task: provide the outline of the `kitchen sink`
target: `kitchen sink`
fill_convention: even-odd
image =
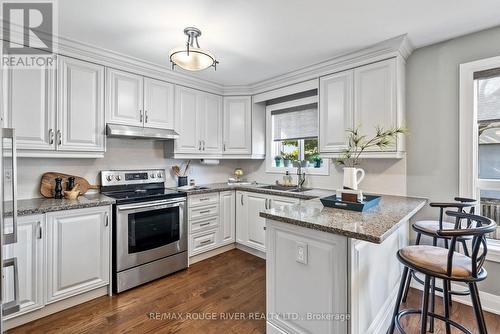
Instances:
[[[302,192],[312,190],[309,188],[299,188],[295,186],[289,186],[273,185],[269,185],[267,186],[261,187],[261,189],[265,189],[282,191],[293,192]]]

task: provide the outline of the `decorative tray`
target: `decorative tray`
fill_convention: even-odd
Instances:
[[[362,212],[367,210],[377,205],[380,201],[381,197],[374,195],[365,195],[363,202],[355,202],[343,201],[335,195],[330,196],[326,197],[320,199],[324,206],[329,207],[348,210]]]

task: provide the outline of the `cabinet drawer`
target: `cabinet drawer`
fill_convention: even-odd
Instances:
[[[190,256],[202,253],[217,247],[217,228],[191,235],[190,237],[190,241],[189,254]]]
[[[189,227],[189,232],[192,233],[197,233],[197,232],[206,230],[218,227],[219,225],[219,219],[216,215],[215,217],[209,218],[209,219],[190,222]]]
[[[217,204],[219,201],[219,193],[217,192],[213,192],[215,193],[211,193],[199,195],[188,196],[188,205],[189,207],[193,207],[205,205],[210,205]]]
[[[218,204],[214,204],[216,205],[208,205],[200,207],[190,208],[188,212],[188,217],[190,221],[193,220],[197,220],[211,217],[219,215],[218,214]]]

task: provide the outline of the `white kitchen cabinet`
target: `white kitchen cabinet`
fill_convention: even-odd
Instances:
[[[107,68],[106,76],[107,76],[106,92],[107,98],[107,110],[106,121],[110,123],[137,126],[143,126],[143,77],[135,74],[110,68]]]
[[[51,303],[57,301],[109,284],[110,234],[110,216],[109,207],[97,207],[93,208],[72,210],[49,213],[47,215],[47,249],[46,253],[47,269],[47,279],[46,302]]]
[[[236,216],[236,212],[235,191],[225,191],[220,193],[220,210],[219,234],[219,238],[218,242],[220,246],[233,243],[235,242]]]
[[[354,72],[354,124],[360,127],[361,132],[369,138],[374,136],[376,132],[375,126],[379,126],[385,129],[395,128],[398,124],[397,120],[396,87],[396,58],[391,59],[356,68]],[[395,145],[393,145],[391,150],[395,150]]]
[[[162,81],[149,78],[144,78],[144,126],[151,128],[172,129],[174,128],[174,85],[167,82]]]
[[[321,153],[338,152],[345,148],[346,144],[346,130],[354,128],[353,111],[353,70],[338,73],[320,78],[320,88],[319,97],[320,101],[319,108],[319,144]]]
[[[18,70],[7,68],[3,72],[3,109],[4,127],[15,128],[16,132],[17,148],[20,150],[47,150],[52,151],[55,149],[54,142],[54,137],[56,129],[55,100],[55,83],[54,70],[44,69],[28,69]]]
[[[45,220],[43,215],[36,215],[32,216],[24,216],[18,218],[18,238],[17,243],[5,245],[3,249],[3,259],[16,258],[17,266],[20,310],[3,318],[6,320],[43,307],[44,303],[43,299],[45,284],[43,264],[44,257],[43,252],[43,247]],[[4,270],[3,302],[7,303],[14,300],[14,288],[15,280],[13,267],[6,267]],[[12,224],[12,220],[6,220],[7,227]]]
[[[179,137],[175,142],[175,153],[192,154],[197,157],[209,156],[222,153],[222,129],[221,125],[222,113],[222,98],[216,95],[207,93],[193,89],[178,86],[176,87],[175,120],[176,129],[179,133]]]
[[[103,66],[67,57],[59,56],[58,71],[58,88],[57,129],[56,138],[57,150],[66,151],[94,151],[103,152],[105,148],[104,83],[104,68]]]
[[[223,122],[223,154],[252,154],[252,120],[251,97],[247,96],[233,96],[231,97],[224,97]]]

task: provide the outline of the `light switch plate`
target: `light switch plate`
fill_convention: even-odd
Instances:
[[[296,242],[296,261],[303,264],[307,264],[308,262],[308,246],[306,243],[300,242]]]

